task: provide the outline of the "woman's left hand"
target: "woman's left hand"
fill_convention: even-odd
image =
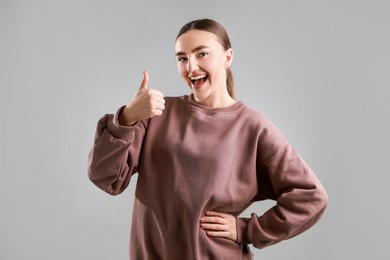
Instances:
[[[217,237],[226,238],[234,241],[235,243],[237,240],[236,219],[233,215],[211,211],[207,211],[204,216],[200,218],[200,227],[205,230],[208,236],[213,237]]]

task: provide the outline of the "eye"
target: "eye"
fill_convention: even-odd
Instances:
[[[200,57],[202,58],[207,56],[210,54],[207,52],[200,52],[199,54],[199,58]]]
[[[183,62],[187,60],[187,58],[185,57],[177,57],[177,62]]]

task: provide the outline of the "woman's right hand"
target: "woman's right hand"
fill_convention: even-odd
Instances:
[[[119,124],[128,126],[133,124],[138,121],[161,115],[165,107],[165,102],[163,93],[157,90],[151,89],[148,88],[149,75],[147,71],[143,71],[143,80],[136,94],[133,98],[121,111],[118,118]]]

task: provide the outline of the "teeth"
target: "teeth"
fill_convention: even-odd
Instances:
[[[198,75],[200,76],[191,77],[191,80],[198,80],[206,77],[206,75]]]

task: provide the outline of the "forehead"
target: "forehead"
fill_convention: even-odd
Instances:
[[[181,35],[176,41],[175,47],[176,51],[179,51],[190,52],[192,49],[202,45],[204,45],[211,48],[218,47],[222,47],[222,46],[219,42],[216,35],[212,33],[206,31],[200,30],[191,30]]]

